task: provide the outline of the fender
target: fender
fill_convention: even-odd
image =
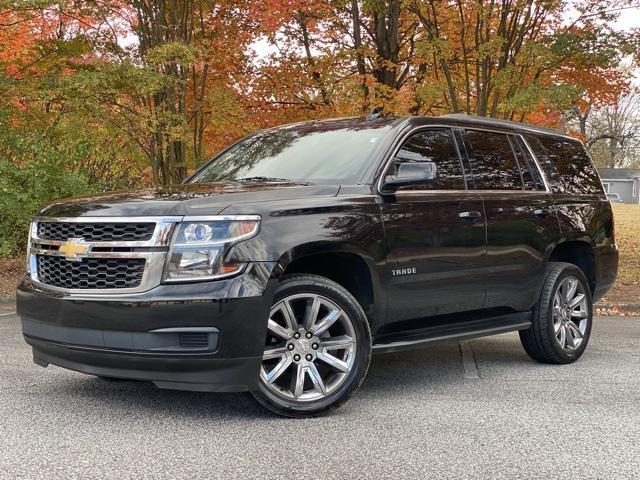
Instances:
[[[369,253],[353,245],[324,242],[313,242],[296,246],[283,254],[276,263],[272,273],[272,278],[278,279],[285,273],[298,271],[300,267],[306,272],[314,273],[334,280],[341,284],[355,296],[361,303],[370,322],[371,329],[374,334],[383,324],[386,318],[387,306],[387,288],[383,285],[382,276],[383,263],[376,263]]]

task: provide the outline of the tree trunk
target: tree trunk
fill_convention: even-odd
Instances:
[[[363,97],[361,107],[361,112],[364,114],[368,112],[370,108],[369,101],[369,91],[366,80],[366,67],[365,58],[362,49],[362,42],[361,25],[360,12],[358,0],[352,0],[351,9],[354,46],[356,54],[356,64],[358,73],[361,78],[361,86]]]
[[[167,118],[172,119],[182,117],[186,119],[186,69],[175,61],[156,66],[157,70],[170,80],[160,93],[152,96],[150,104],[156,120],[156,131],[152,137],[153,146],[150,150],[155,153],[150,159],[154,173],[154,180],[163,185],[179,183],[186,175],[186,164],[184,140],[180,139],[170,138],[172,125],[167,124]],[[192,37],[191,32],[194,10],[193,1],[184,2],[180,0],[131,0],[131,4],[136,13],[138,22],[135,28],[139,41],[139,52],[142,59],[154,48],[173,42],[190,44]]]
[[[322,102],[325,105],[329,105],[330,101],[325,87],[322,80],[320,73],[317,71],[315,62],[311,50],[311,43],[307,24],[307,20],[303,12],[298,12],[297,21],[301,31],[303,40],[303,46],[304,48],[308,66],[311,71],[311,76],[320,91]]]
[[[373,20],[374,41],[378,58],[373,71],[373,75],[379,83],[392,89],[398,90],[401,86],[398,82],[398,56],[400,47],[399,44],[398,33],[401,10],[401,0],[390,0],[384,5],[380,5],[374,9]]]

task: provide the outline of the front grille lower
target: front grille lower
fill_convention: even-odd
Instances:
[[[209,344],[209,333],[199,333],[179,333],[179,341],[180,347],[185,348],[200,349],[204,349],[208,348]]]
[[[37,237],[44,240],[50,240],[65,241],[72,238],[82,238],[87,242],[135,241],[148,241],[152,238],[156,224],[152,222],[146,223],[93,223],[71,222],[46,222],[40,221],[37,225]]]
[[[71,289],[106,289],[135,288],[140,286],[143,278],[146,260],[142,258],[85,258],[78,262],[70,261],[63,257],[39,254],[36,256],[37,262],[38,280],[42,283],[57,287]]]

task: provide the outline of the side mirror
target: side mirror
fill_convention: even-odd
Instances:
[[[437,178],[437,167],[435,162],[406,162],[398,164],[398,166],[396,175],[389,175],[385,177],[384,186],[394,189],[402,186],[417,185],[428,183],[428,182]]]

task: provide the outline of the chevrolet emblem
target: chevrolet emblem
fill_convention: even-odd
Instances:
[[[73,238],[68,240],[60,246],[58,251],[65,256],[66,259],[72,261],[79,261],[82,259],[80,257],[88,252],[90,248],[82,238]]]

